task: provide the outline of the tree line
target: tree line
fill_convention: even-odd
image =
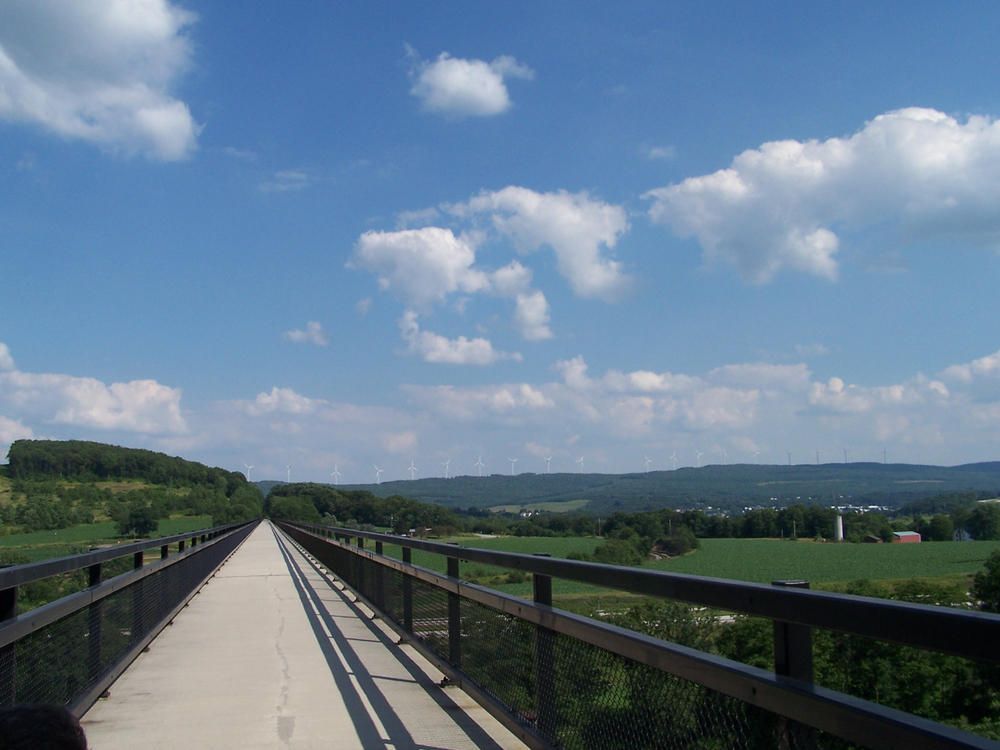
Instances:
[[[16,528],[23,532],[61,529],[102,518],[114,521],[119,535],[148,535],[157,529],[159,520],[174,515],[211,515],[213,526],[261,517],[264,497],[256,486],[247,482],[242,474],[148,451],[82,441],[61,441],[21,440],[11,445],[7,474],[11,479],[12,502],[0,507],[0,532]],[[136,481],[135,488],[116,492],[97,483],[111,481]]]
[[[88,441],[17,440],[11,446],[8,453],[8,474],[13,479],[62,479],[71,481],[94,482],[116,479],[141,479],[153,484],[176,486],[210,486],[218,488],[228,497],[247,481],[242,474],[148,450],[127,448]]]

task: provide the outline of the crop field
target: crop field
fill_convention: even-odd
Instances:
[[[1000,548],[1000,542],[893,544],[825,544],[809,542],[795,543],[764,539],[707,539],[701,541],[702,549],[684,557],[648,563],[647,568],[658,570],[755,582],[800,579],[818,583],[862,579],[891,579],[937,577],[973,573],[982,569],[986,559],[993,550]]]
[[[646,563],[647,569],[765,583],[775,580],[803,579],[817,585],[861,579],[886,580],[967,576],[981,570],[989,554],[1000,547],[1000,542],[893,544],[826,544],[759,539],[701,539],[702,549],[683,557]],[[570,551],[591,552],[601,540],[590,537],[498,537],[494,538],[457,537],[447,540],[461,545],[526,554],[548,552],[554,557],[566,557]],[[507,593],[525,596],[531,595],[531,582],[505,583],[502,569],[465,562],[461,568],[463,575],[472,574],[477,581]],[[600,592],[600,588],[574,582],[554,580],[553,595],[578,595]],[[413,563],[444,573],[446,564],[443,556],[414,550]],[[399,559],[402,550],[386,545],[386,553]]]
[[[32,562],[72,554],[80,547],[123,540],[115,537],[115,524],[111,521],[92,524],[83,524],[55,531],[46,531],[0,536],[0,549],[7,550],[26,555]],[[161,519],[155,537],[168,536],[211,527],[211,516],[198,516],[167,519]]]

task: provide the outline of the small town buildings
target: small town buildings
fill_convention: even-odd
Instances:
[[[892,542],[895,543],[917,543],[921,542],[921,536],[919,533],[910,531],[902,531],[900,532],[894,532]]]

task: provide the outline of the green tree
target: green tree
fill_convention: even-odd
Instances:
[[[1000,613],[1000,550],[994,550],[985,563],[985,570],[977,573],[974,577],[972,592],[974,597],[981,602],[980,608],[989,612]]]
[[[932,517],[927,527],[926,538],[929,541],[951,541],[953,530],[952,522],[950,516],[939,514]]]
[[[978,503],[972,512],[968,525],[970,531],[974,539],[978,541],[991,540],[1000,540],[1000,503]]]
[[[120,515],[116,522],[118,534],[124,536],[134,532],[136,536],[143,537],[147,536],[158,529],[159,522],[153,509],[147,502],[137,500],[130,503],[126,513]]]

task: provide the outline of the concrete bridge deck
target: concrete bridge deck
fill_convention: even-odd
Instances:
[[[437,686],[443,676],[409,647],[396,645],[396,635],[339,589],[270,524],[262,523],[192,601],[111,688],[111,697],[99,701],[82,719],[92,750],[152,750],[182,746],[205,748],[276,748],[302,750],[324,748],[378,750],[511,750],[525,746],[461,691]]]

